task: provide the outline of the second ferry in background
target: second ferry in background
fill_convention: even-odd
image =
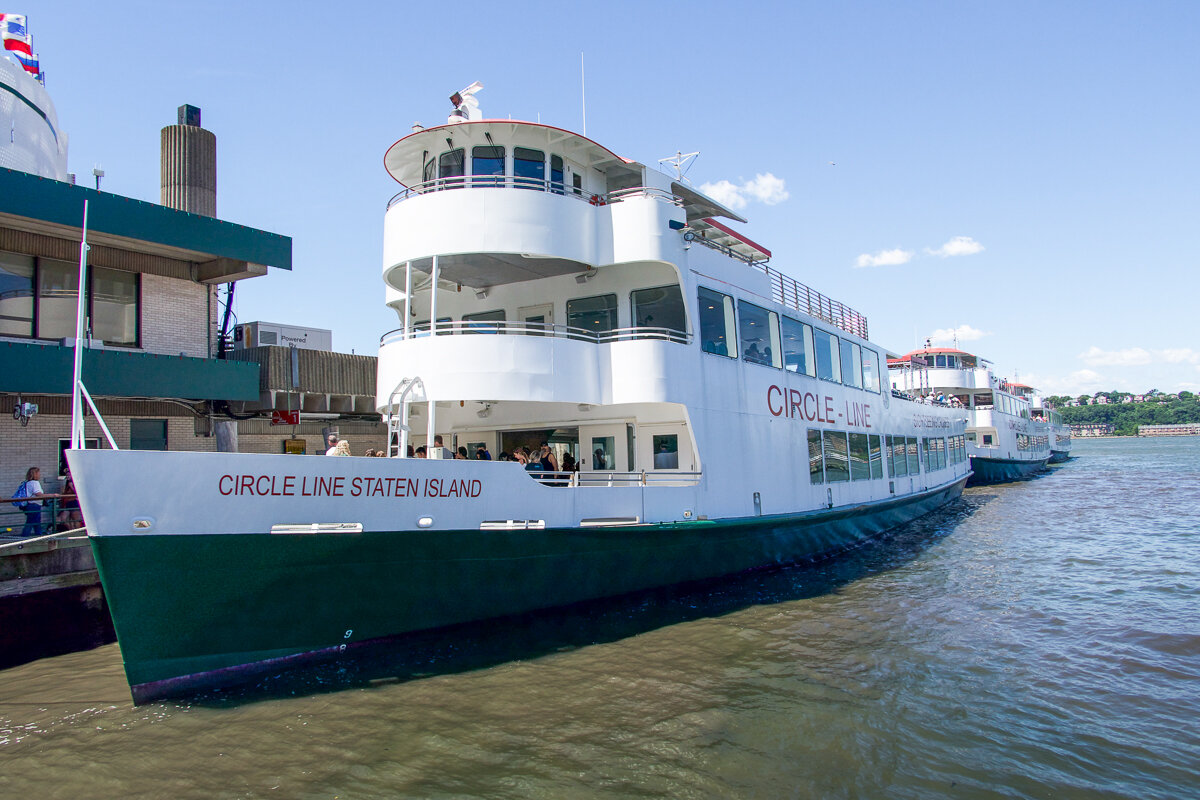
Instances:
[[[1051,455],[1051,426],[1033,413],[1031,399],[1033,388],[1009,382],[997,376],[991,363],[971,353],[954,348],[934,348],[926,347],[888,361],[892,389],[937,406],[946,406],[965,411],[969,415],[966,436],[972,471],[971,485],[1005,482],[1030,476],[1045,468]]]
[[[838,554],[956,499],[969,475],[965,412],[894,396],[886,385],[885,352],[868,340],[866,317],[767,265],[771,252],[732,227],[746,220],[679,178],[624,157],[577,133],[542,124],[480,117],[471,86],[451,99],[456,109],[445,126],[415,129],[386,150],[385,168],[404,188],[386,205],[382,277],[401,325],[381,339],[377,407],[392,422],[391,458],[94,450],[68,452],[135,700],[139,701],[403,634]]]

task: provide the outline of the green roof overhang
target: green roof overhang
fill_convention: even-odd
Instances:
[[[56,234],[68,238],[78,238],[81,231],[84,200],[88,200],[88,240],[137,251],[154,252],[200,263],[229,261],[290,270],[292,265],[292,241],[289,237],[151,203],[0,167],[0,214],[6,220],[28,221],[20,227],[39,232]]]
[[[89,393],[95,397],[141,398],[145,397],[202,400],[254,401],[259,399],[259,367],[258,363],[130,352],[114,349],[85,349],[83,355],[82,380]],[[29,394],[70,394],[73,369],[73,347],[0,341],[0,392]]]

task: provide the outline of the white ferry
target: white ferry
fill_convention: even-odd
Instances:
[[[1010,481],[1029,476],[1045,468],[1050,456],[1050,425],[1032,414],[1031,400],[1032,388],[998,378],[991,363],[971,353],[953,348],[932,348],[928,346],[888,361],[892,389],[930,404],[967,411],[969,418],[966,437],[972,472],[971,485]]]
[[[896,398],[884,385],[884,351],[868,341],[866,318],[766,265],[771,252],[732,227],[744,219],[678,178],[624,157],[577,133],[539,123],[480,119],[468,94],[445,126],[418,128],[386,150],[385,168],[404,188],[386,205],[383,278],[401,326],[381,338],[377,401],[394,434],[391,458],[78,450],[69,455],[135,700],[140,701],[401,634],[830,556],[958,498],[969,475],[965,412]],[[502,457],[535,449],[540,472]],[[459,447],[492,460],[452,458]],[[430,458],[408,457],[409,448],[428,450]]]
[[[1064,423],[1060,412],[1053,407],[1046,399],[1030,387],[1024,387],[1030,390],[1028,397],[1031,404],[1031,417],[1035,420],[1045,423],[1049,442],[1050,455],[1048,461],[1049,465],[1066,462],[1071,458],[1072,443],[1070,426]]]

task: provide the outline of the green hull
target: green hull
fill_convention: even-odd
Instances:
[[[849,508],[783,516],[606,528],[505,531],[420,531],[277,535],[137,535],[93,537],[92,542],[123,655],[127,676],[137,702],[237,679],[278,666],[280,662],[335,652],[367,641],[600,598],[833,555],[931,511],[960,495],[965,479],[918,495]]]

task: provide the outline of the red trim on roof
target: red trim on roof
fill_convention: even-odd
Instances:
[[[955,348],[920,348],[905,354],[902,359],[907,360],[909,357],[924,354],[960,354],[975,357],[975,354]]]
[[[704,222],[765,254],[769,259],[772,255],[771,251],[762,246],[729,227],[710,218],[704,218]]]
[[[506,119],[485,119],[452,123],[448,123],[415,131],[395,142],[385,152],[384,159],[386,172],[401,185],[409,188],[391,174],[386,165],[387,154],[397,145],[409,138],[429,132],[472,125],[503,123],[504,124],[514,124],[557,131],[571,135],[595,145],[619,160],[627,164],[635,163],[633,160],[621,157],[602,145],[587,137],[570,130],[554,126],[518,120]]]

